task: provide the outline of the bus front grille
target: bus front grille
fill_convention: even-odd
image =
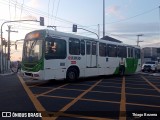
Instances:
[[[29,76],[33,77],[33,75],[34,74],[25,72],[26,77],[27,76]]]

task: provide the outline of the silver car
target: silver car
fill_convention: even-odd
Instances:
[[[143,72],[148,71],[149,72],[153,72],[160,71],[160,64],[156,61],[148,61],[150,62],[146,62],[142,65],[142,69],[141,69]]]

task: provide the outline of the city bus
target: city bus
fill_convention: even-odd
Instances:
[[[41,30],[36,30],[26,34],[24,41],[23,47],[22,64],[22,69],[21,71],[25,77],[26,76],[36,79],[41,80],[49,80],[51,79],[60,80],[64,79],[69,81],[73,81],[78,79],[78,78],[95,76],[106,75],[110,75],[119,74],[119,62],[123,57],[125,61],[125,74],[132,74],[141,70],[141,65],[140,48],[137,46],[128,45],[123,43],[108,41],[109,40],[96,39],[67,33],[55,31],[53,30],[43,29]]]

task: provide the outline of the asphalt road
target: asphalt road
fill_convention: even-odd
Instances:
[[[146,74],[133,74],[135,75],[123,76],[124,77],[116,76],[106,76],[86,78],[80,79],[76,82],[70,83],[63,81],[56,81],[52,80],[48,81],[40,81],[34,80],[27,78],[22,78],[19,74],[17,79],[18,84],[15,89],[21,88],[21,90],[13,91],[17,95],[19,91],[25,96],[19,97],[22,101],[25,100],[27,101],[25,105],[23,102],[21,104],[27,106],[29,111],[36,111],[41,112],[43,117],[40,119],[46,119],[69,120],[84,120],[88,119],[101,120],[110,120],[114,119],[125,120],[143,119],[154,120],[160,120],[160,76],[153,76]],[[6,89],[2,87],[0,92],[3,94],[3,90]],[[1,109],[1,112],[5,107],[5,103]],[[12,110],[14,110],[17,104],[15,104]],[[12,103],[13,101],[15,99],[10,98]],[[0,100],[1,104],[4,102]],[[6,108],[5,110],[10,111],[8,109]],[[3,95],[4,99],[9,99],[4,97]],[[11,83],[14,84],[14,82]]]

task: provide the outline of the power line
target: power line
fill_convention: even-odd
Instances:
[[[52,11],[51,15],[52,19],[53,22],[53,17],[54,8],[55,0],[53,0]],[[52,22],[51,22],[52,25],[54,23]]]
[[[43,15],[44,17],[48,17],[48,14],[39,10],[35,9],[32,8],[25,5],[24,5],[23,9],[24,7],[24,11],[30,11],[30,13],[34,13],[38,15]],[[56,16],[54,16],[54,19],[55,17],[57,21],[61,22],[65,23],[64,22],[69,24],[74,25],[72,24],[76,22],[69,21],[61,18],[60,18]],[[17,9],[19,6],[19,9],[21,5],[20,4],[20,3],[17,2]],[[15,1],[11,0],[11,4],[15,4]],[[53,16],[54,15],[50,16],[52,15],[49,15],[49,18],[53,18]],[[83,25],[77,24],[78,25],[82,27],[85,27]],[[59,5],[58,5],[57,10],[58,13],[58,9]],[[94,29],[93,29],[91,30],[98,31]],[[59,3],[58,4],[60,3],[60,0]],[[56,14],[57,14],[57,13],[56,12]]]
[[[21,7],[20,19],[21,20],[22,11],[23,11],[24,0],[23,1]]]
[[[112,24],[126,21],[134,18],[140,16],[151,12],[159,8],[159,6],[151,9],[138,14],[124,19],[112,22],[104,23],[107,24]],[[82,26],[85,27],[89,27],[96,26],[98,25],[91,25],[87,26]],[[102,25],[104,24],[99,24]]]
[[[38,15],[43,15],[44,17],[48,17],[48,13],[44,12],[41,11],[27,6],[25,5],[23,6],[25,11],[30,11],[30,13],[34,13]],[[70,24],[76,23],[77,22],[74,22],[60,18],[56,16],[55,17],[54,15],[54,19],[56,17],[56,20],[60,21],[58,22],[62,22],[65,23],[63,22]],[[20,5],[21,4],[17,2],[17,9]],[[11,3],[14,4],[15,4],[15,1],[11,0]],[[83,27],[84,26],[77,23],[77,26],[78,25]],[[53,16],[49,15],[49,18],[53,18],[53,17]],[[57,10],[58,10],[58,9],[57,8]]]
[[[55,24],[57,16],[59,6],[60,2],[60,0],[58,2],[56,13],[54,22],[53,26]]]
[[[157,9],[159,7],[156,7],[151,9],[136,15],[129,17],[128,18],[117,21],[108,23],[105,24],[112,24],[121,22],[129,20],[137,17],[151,12]]]
[[[15,15],[14,19],[16,19],[16,14],[17,10],[16,12],[17,4],[17,0],[15,2]]]
[[[34,9],[25,5],[23,5],[23,7],[24,11],[29,12],[27,11],[31,12],[28,14],[32,13],[36,13],[35,14],[47,16],[49,18],[53,19],[53,13],[54,7],[52,10],[52,14],[48,16],[48,13],[46,13],[36,9]],[[153,11],[159,7],[157,7],[152,9],[151,9],[147,11],[141,13],[128,18],[122,20],[109,23],[105,23],[107,24],[111,24],[125,21],[139,16],[145,14],[146,14]],[[69,21],[58,17],[56,16],[58,15],[54,16],[56,19],[57,20],[60,22],[65,22],[69,24],[72,24],[76,22]],[[21,8],[22,6],[20,3],[16,2],[16,6],[17,8]],[[80,25],[80,26],[85,27],[98,26],[96,25],[84,26]],[[60,26],[58,27],[69,28],[73,28],[71,27]],[[11,0],[11,4],[15,4],[15,1]],[[97,29],[89,28],[95,31],[97,31]],[[58,7],[60,6],[57,6],[57,13],[58,11]],[[100,32],[102,32],[101,30]],[[60,0],[59,1],[60,3]]]
[[[50,0],[48,0],[48,26],[49,24],[49,10],[50,4]]]
[[[158,7],[151,9],[147,11],[141,13],[131,17],[117,21],[108,23],[105,24],[111,24],[121,22],[126,21],[133,18],[137,17],[141,15],[146,14],[153,11],[154,10],[158,8]],[[26,6],[25,5],[26,9],[33,11],[31,12],[37,12],[43,14],[47,14],[39,10],[31,8],[31,7]],[[69,21],[61,18],[59,18],[55,16],[57,20],[58,19],[69,23],[73,23],[72,24],[76,22]],[[96,25],[89,25],[92,26],[98,26]],[[90,27],[88,26],[82,26],[85,27]],[[53,18],[52,14],[51,17],[52,18]],[[16,1],[11,0],[14,2]],[[18,1],[17,4],[19,4]]]
[[[32,8],[25,5],[24,6],[24,10],[27,10],[31,12],[32,13],[34,13],[38,15],[42,15],[46,17],[48,17],[48,13],[41,11],[37,9]],[[76,23],[71,21],[70,21],[57,17],[56,18],[57,19],[60,21],[61,21],[71,24]],[[54,18],[50,15],[49,13],[49,18]],[[16,2],[12,0],[12,4],[13,4]],[[17,2],[18,5],[21,6],[18,4],[21,4]],[[55,15],[54,17],[55,19]]]
[[[2,1],[0,1],[1,4],[5,5],[9,5],[10,7],[14,7],[15,9],[15,0],[13,4],[11,0],[8,2],[4,0]],[[17,9],[19,6],[19,9],[21,9],[21,5],[16,4],[18,5],[16,5]],[[28,12],[27,16],[28,15],[30,15],[30,14],[27,10],[26,12]],[[6,2],[7,2],[7,3],[6,4]],[[10,19],[11,19],[11,18],[10,17]]]
[[[10,5],[10,0],[9,1],[9,13],[10,19],[11,21],[11,16]]]

